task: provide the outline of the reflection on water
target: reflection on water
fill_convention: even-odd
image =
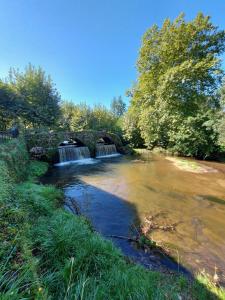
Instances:
[[[81,207],[82,212],[89,216],[96,229],[104,235],[128,235],[129,227],[136,219],[142,220],[147,213],[153,215],[160,212],[160,223],[179,223],[175,232],[164,232],[157,230],[152,233],[153,239],[164,244],[168,245],[175,257],[179,254],[179,259],[183,265],[194,271],[205,268],[212,275],[215,266],[225,275],[225,165],[207,162],[207,165],[218,169],[218,173],[195,174],[177,169],[171,162],[160,156],[151,155],[148,162],[144,162],[125,157],[121,157],[108,160],[103,160],[97,164],[82,166],[73,165],[62,168],[53,168],[48,175],[48,182],[57,183],[64,188],[66,195],[76,199]],[[125,241],[117,240],[116,243],[125,251],[132,251]]]

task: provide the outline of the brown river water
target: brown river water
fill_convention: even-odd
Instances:
[[[143,221],[146,215],[155,215],[159,213],[157,220],[160,224],[166,224],[177,223],[176,230],[171,232],[160,230],[153,231],[151,237],[160,244],[169,248],[172,256],[179,261],[179,265],[192,273],[205,269],[207,273],[213,275],[216,266],[221,281],[225,282],[225,164],[209,162],[202,163],[217,170],[217,172],[213,172],[198,174],[179,169],[170,161],[159,155],[149,154],[147,160],[143,160],[124,156],[112,158],[94,160],[89,164],[72,164],[67,166],[55,167],[51,169],[44,180],[44,182],[56,184],[64,189],[65,195],[78,203],[82,213],[90,219],[95,229],[106,237],[113,235],[129,236],[131,223]],[[156,263],[154,255],[142,253],[127,241],[113,239],[114,243],[121,248],[124,254],[151,268]],[[160,264],[170,265],[170,262],[159,259]],[[172,265],[172,269],[177,267]]]

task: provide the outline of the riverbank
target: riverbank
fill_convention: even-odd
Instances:
[[[196,299],[225,299],[225,292],[208,281],[207,277],[200,275],[196,280],[190,281],[181,276],[148,271],[137,265],[132,264],[125,259],[120,252],[111,242],[104,239],[94,231],[87,220],[81,216],[76,216],[63,210],[63,195],[61,191],[50,185],[46,186],[38,183],[38,177],[46,172],[47,165],[40,162],[30,161],[24,145],[22,141],[14,141],[0,148],[0,194],[1,216],[1,230],[0,241],[2,246],[0,252],[0,262],[1,266],[0,285],[1,299],[77,299]]]
[[[147,159],[151,156],[151,153],[162,154],[168,161],[172,162],[174,166],[181,170],[193,173],[199,173],[197,174],[208,173],[216,173],[218,169],[215,169],[204,164],[199,160],[194,160],[194,159],[176,156],[172,156],[172,154],[168,151],[163,149],[157,148],[155,150],[139,149],[134,149],[134,154],[141,156]]]
[[[167,156],[166,159],[170,161],[174,164],[174,166],[180,169],[181,170],[189,172],[201,174],[204,173],[216,173],[217,171],[216,169],[209,167],[197,161],[185,159],[185,158]]]

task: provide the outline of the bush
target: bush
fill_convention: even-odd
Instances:
[[[0,236],[0,242],[1,246],[0,251],[0,260],[9,254],[13,242],[17,236],[19,231],[19,227],[18,222],[22,217],[22,213],[16,201],[16,195],[14,189],[13,183],[10,176],[6,163],[0,160],[0,175],[1,173],[0,180],[0,229],[1,227]]]
[[[29,167],[29,156],[26,147],[25,142],[21,139],[14,139],[6,144],[0,145],[0,160],[3,160],[7,165],[8,170],[10,170],[10,175],[14,181],[19,182],[24,180],[27,178],[29,170],[28,165]]]
[[[219,151],[218,142],[218,137],[216,131],[214,130],[215,122],[211,119],[205,114],[201,113],[195,117],[189,117],[185,120],[182,121],[175,132],[170,132],[170,139],[168,147],[174,152],[186,156],[192,156],[203,159],[209,157],[215,153]]]
[[[29,176],[31,180],[32,180],[43,175],[47,172],[48,168],[48,163],[39,161],[32,160],[34,161],[30,161],[29,168]]]
[[[14,200],[14,188],[13,183],[8,170],[7,166],[5,162],[0,160],[0,203],[8,203]]]

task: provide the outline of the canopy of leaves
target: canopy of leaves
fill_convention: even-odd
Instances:
[[[119,98],[114,97],[111,103],[111,110],[114,116],[116,117],[120,117],[125,113],[126,109],[126,105],[124,101],[123,101],[121,96],[117,97]]]
[[[220,114],[219,122],[218,123],[215,129],[218,133],[219,137],[219,143],[224,149],[225,145],[225,81],[224,81],[221,88],[219,92],[220,102],[220,103],[222,110]]]
[[[9,78],[7,80],[8,89],[10,89],[11,93],[11,98],[21,99],[17,101],[17,102],[13,100],[8,102],[6,107],[10,112],[14,112],[15,116],[21,119],[26,126],[33,127],[41,127],[39,126],[50,127],[55,126],[57,122],[60,115],[60,97],[50,77],[45,75],[45,72],[40,68],[36,68],[30,64],[23,73],[13,69],[10,70]]]
[[[25,116],[27,111],[27,107],[25,102],[20,97],[15,94],[9,86],[1,81],[0,82],[0,130],[4,130],[9,126],[12,121],[13,120],[17,118],[17,116]]]
[[[222,78],[221,64],[218,57],[224,51],[225,31],[220,31],[211,23],[210,18],[200,13],[193,21],[185,22],[183,14],[181,15],[172,23],[168,18],[160,29],[156,24],[146,32],[144,36],[137,65],[139,73],[138,81],[133,90],[132,96],[132,105],[138,112],[139,118],[138,125],[147,146],[160,146],[173,148],[181,154],[197,156],[202,156],[202,139],[204,142],[204,150],[207,156],[215,150],[211,145],[216,145],[217,141],[216,133],[209,135],[204,122],[215,121],[215,116],[220,108],[219,102],[216,92]],[[183,144],[184,136],[188,143]]]
[[[132,147],[138,148],[139,147],[143,147],[144,143],[144,141],[141,135],[141,133],[140,129],[138,125],[138,114],[135,108],[134,107],[130,107],[126,113],[124,115],[122,119],[122,127],[124,139],[130,143]]]
[[[61,122],[61,127],[64,129],[74,131],[79,131],[91,129],[94,130],[105,130],[111,132],[120,133],[120,127],[118,123],[119,118],[116,116],[108,109],[103,105],[96,105],[92,108],[85,103],[75,104],[72,102],[68,102],[64,101],[61,106],[62,115]]]

